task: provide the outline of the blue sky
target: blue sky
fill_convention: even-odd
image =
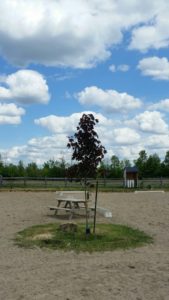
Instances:
[[[63,159],[70,161],[71,154],[66,147],[68,136],[74,133],[81,115],[85,112],[91,112],[100,120],[96,129],[103,144],[107,150],[106,161],[113,155],[133,161],[143,148],[149,153],[156,153],[163,159],[169,148],[169,43],[169,2],[165,0],[158,0],[148,3],[144,0],[89,0],[35,0],[3,0],[0,4],[1,15],[0,21],[0,152],[3,160],[8,163],[17,163],[20,159],[26,163],[34,161],[39,165],[50,159]]]

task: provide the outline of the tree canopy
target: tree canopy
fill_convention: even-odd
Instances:
[[[101,141],[98,138],[98,134],[94,129],[95,125],[99,122],[92,114],[83,114],[81,118],[77,127],[77,132],[72,136],[68,137],[69,141],[67,147],[73,149],[72,157],[72,161],[75,161],[75,164],[70,168],[71,176],[74,172],[74,176],[83,177],[92,177],[96,175],[97,166],[100,164],[103,159],[106,152],[105,147],[101,145]]]

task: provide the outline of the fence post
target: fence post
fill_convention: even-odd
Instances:
[[[162,175],[160,178],[160,185],[162,189],[163,184]]]
[[[47,182],[46,175],[44,179],[45,181],[45,189],[47,186]]]
[[[24,187],[26,187],[26,177],[24,177]]]
[[[94,219],[93,230],[94,235],[95,233],[96,225],[96,221],[97,207],[98,193],[98,181],[96,181],[96,185],[95,196],[95,200],[94,215]]]

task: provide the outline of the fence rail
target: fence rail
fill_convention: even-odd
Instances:
[[[0,180],[0,188],[11,188],[9,189],[18,188],[25,188],[30,189],[28,188],[51,189],[82,189],[83,187],[83,182],[79,179],[75,178],[71,180],[67,178],[58,178],[36,177],[2,177],[1,175]],[[140,189],[163,188],[169,188],[169,178],[148,178],[144,179],[138,180],[138,187],[136,187]],[[106,179],[100,178],[102,179],[98,179],[98,182],[99,188],[110,190],[114,189],[115,188],[124,188],[124,182],[123,178],[119,179],[114,178],[110,179]],[[96,180],[94,179],[88,179],[91,185],[95,184]]]

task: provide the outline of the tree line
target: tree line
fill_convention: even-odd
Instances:
[[[8,163],[9,164],[5,163],[1,160],[0,161],[0,175],[4,177],[48,177],[52,178],[57,177],[63,178],[64,176],[65,178],[66,170],[68,166],[64,160],[59,161],[51,159],[50,159],[41,166],[39,166],[34,162],[29,163],[26,165],[22,162],[24,161],[19,161],[18,164]]]
[[[165,177],[169,177],[169,151],[166,152],[164,160],[161,160],[159,156],[156,153],[148,155],[146,151],[144,150],[143,150],[139,152],[138,158],[131,162],[128,160],[120,160],[117,156],[113,155],[110,161],[110,162],[111,163],[106,165],[104,161],[100,167],[100,172],[102,172],[106,178],[122,178],[124,169],[126,167],[136,166],[138,169],[139,178],[150,178]]]
[[[109,161],[102,161],[97,169],[97,177],[102,178],[123,178],[123,171],[125,167],[129,167],[134,165],[138,167],[139,173],[139,178],[150,178],[165,177],[169,177],[169,151],[167,151],[164,160],[161,160],[157,153],[148,155],[145,150],[140,151],[137,159],[132,162],[129,160],[120,160],[117,155],[113,155]],[[35,162],[29,163],[26,166],[23,161],[19,161],[18,164],[8,163],[3,162],[0,158],[0,175],[4,177],[46,177],[55,178],[53,177],[61,178],[68,177],[68,170],[70,166],[63,158],[59,161],[51,159],[46,162],[41,166],[38,166]]]

